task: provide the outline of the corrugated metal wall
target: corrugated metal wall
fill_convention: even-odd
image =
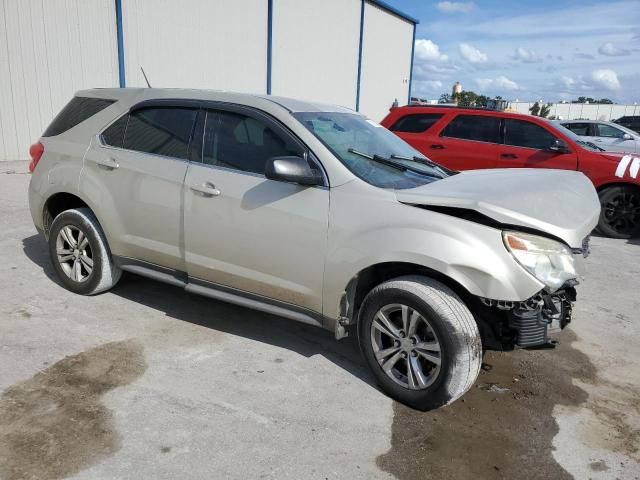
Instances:
[[[106,0],[0,0],[0,160],[7,160],[28,158],[28,148],[40,135],[56,114],[78,89],[93,87],[117,87],[118,83],[116,30],[114,2]]]
[[[366,2],[365,6],[360,99],[360,110],[372,119],[379,121],[385,117],[396,98],[401,106],[407,103],[412,59],[411,54],[411,46],[413,42],[414,25],[410,22],[397,16],[392,15],[371,3]]]
[[[179,87],[228,90],[243,92],[266,93],[267,65],[267,2],[263,0],[235,0],[231,1],[207,0],[123,0],[123,24],[126,82],[126,86],[147,86],[139,68],[143,67],[153,87]]]
[[[272,94],[313,100],[336,104],[355,109],[357,84],[360,26],[361,0],[273,0],[273,37]]]
[[[409,88],[413,23],[377,5],[375,0],[121,0],[124,74],[127,86],[146,86],[140,70],[142,65],[153,87],[209,88],[244,92],[267,93],[269,65],[267,52],[271,38],[271,94],[337,104],[356,109],[358,96],[358,65],[361,57],[359,110],[375,120],[382,118],[395,98],[406,104]],[[0,160],[28,159],[28,150],[57,113],[78,89],[119,86],[118,31],[116,16],[116,0],[0,0]]]

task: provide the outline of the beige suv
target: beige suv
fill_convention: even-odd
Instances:
[[[587,251],[586,238],[596,224],[600,207],[593,185],[579,172],[546,170],[492,170],[457,173],[438,166],[378,124],[351,110],[283,98],[208,91],[151,89],[100,89],[78,92],[31,149],[30,208],[36,228],[48,238],[51,260],[62,284],[71,291],[90,296],[113,287],[123,271],[147,276],[196,293],[330,329],[340,339],[356,328],[362,353],[377,381],[389,395],[415,408],[426,409],[451,403],[471,387],[479,371],[483,348],[503,349],[549,346],[551,326],[564,327],[570,320],[581,260]]]

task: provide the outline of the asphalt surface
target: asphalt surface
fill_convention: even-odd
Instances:
[[[351,339],[336,342],[328,332],[189,294],[179,289],[127,274],[113,291],[94,297],[75,296],[56,283],[44,239],[36,234],[29,215],[26,194],[29,179],[25,162],[0,163],[0,464],[0,479],[224,478],[331,479],[518,478],[640,479],[640,239],[624,241],[593,237],[587,275],[579,289],[573,324],[559,335],[560,346],[554,351],[520,351],[508,354],[489,353],[477,383],[465,397],[450,407],[427,413],[413,411],[388,399],[376,388]]]

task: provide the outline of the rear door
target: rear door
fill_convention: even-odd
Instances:
[[[132,258],[183,271],[184,263],[181,252],[182,234],[181,220],[183,183],[187,170],[187,156],[192,129],[198,110],[187,105],[173,105],[163,102],[159,105],[145,104],[118,119],[97,138],[85,157],[85,165],[81,179],[80,189],[96,206],[95,210],[108,238],[111,249],[115,255]]]
[[[625,139],[625,133],[622,129],[603,123],[598,123],[593,125],[596,130],[594,138],[596,144],[608,151],[631,153],[637,152],[637,143],[636,139]]]
[[[467,114],[458,114],[447,123],[437,136],[432,136],[425,150],[421,150],[431,159],[449,168],[456,170],[495,168],[497,163],[500,120],[494,116]]]
[[[329,190],[325,187],[309,187],[266,179],[264,175],[266,160],[271,157],[289,155],[309,156],[310,152],[291,134],[268,115],[246,107],[215,105],[207,110],[203,126],[196,126],[196,137],[204,139],[200,159],[193,157],[185,180],[185,211],[184,216],[186,269],[192,283],[206,282],[321,312],[322,284],[328,224]],[[317,169],[319,164],[309,160]]]
[[[572,149],[567,153],[562,153],[550,150],[557,137],[549,130],[541,125],[527,120],[511,118],[503,118],[503,132],[504,144],[499,146],[498,165],[503,168],[511,167],[532,168],[549,168],[573,170],[577,170],[577,154]]]

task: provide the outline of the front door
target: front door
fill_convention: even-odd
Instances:
[[[636,138],[631,138],[629,134],[618,128],[604,123],[593,124],[595,130],[594,137],[596,145],[608,151],[631,153],[639,152]]]
[[[565,153],[549,150],[557,138],[550,131],[535,123],[525,120],[504,118],[504,144],[499,146],[498,165],[503,168],[515,167],[526,168],[546,168],[572,170],[577,170],[577,153],[572,151]]]
[[[197,113],[197,109],[163,105],[162,107],[146,107],[125,115],[112,124],[93,143],[85,158],[85,166],[81,175],[80,188],[86,197],[99,205],[100,219],[114,255],[129,257],[178,270],[184,270],[183,256],[180,248],[182,237],[181,217],[184,179],[187,169],[186,159],[192,127]]]
[[[325,187],[309,187],[266,179],[264,175],[265,163],[268,158],[287,155],[309,155],[304,146],[272,119],[252,109],[241,107],[216,107],[207,111],[204,123],[203,145],[199,163],[192,162],[189,166],[185,184],[185,211],[184,215],[186,268],[191,281],[201,280],[252,294],[321,312],[322,284],[328,224],[329,190]],[[198,136],[201,126],[196,126]]]

